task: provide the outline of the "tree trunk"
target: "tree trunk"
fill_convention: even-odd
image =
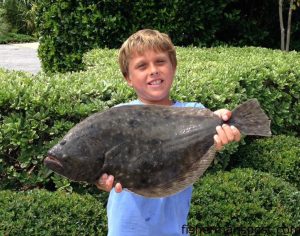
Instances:
[[[279,18],[280,24],[281,40],[281,49],[282,51],[285,50],[285,31],[283,21],[283,10],[282,6],[283,0],[279,0]]]
[[[285,50],[288,51],[289,51],[290,39],[291,29],[291,25],[292,9],[294,0],[290,0],[290,3],[288,16],[287,31],[286,45]]]

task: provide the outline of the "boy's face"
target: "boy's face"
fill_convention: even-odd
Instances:
[[[130,86],[133,87],[140,101],[146,104],[171,105],[171,101],[169,95],[176,69],[173,66],[170,60],[169,56],[167,52],[158,52],[148,49],[143,54],[134,53],[129,60],[127,81]]]

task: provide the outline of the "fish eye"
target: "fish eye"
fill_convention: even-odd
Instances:
[[[66,144],[66,140],[62,140],[60,143],[61,147],[62,146]]]

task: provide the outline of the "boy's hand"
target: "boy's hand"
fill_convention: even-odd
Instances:
[[[103,174],[98,180],[96,183],[95,183],[98,189],[103,190],[109,192],[113,188],[114,176],[110,175],[108,176],[107,174]],[[118,193],[120,193],[122,191],[122,187],[120,183],[116,183],[115,187],[115,191]]]
[[[217,133],[218,134],[214,135],[214,138],[216,150],[220,151],[223,147],[225,145],[231,142],[236,141],[236,142],[240,141],[241,137],[240,131],[235,127],[234,126],[230,126],[226,124],[223,124],[221,128],[221,126],[217,126],[216,129]],[[221,109],[214,112],[217,115],[224,121],[228,121],[230,119],[231,115],[231,111],[230,111],[226,109]]]

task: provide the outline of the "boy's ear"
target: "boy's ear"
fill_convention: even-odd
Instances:
[[[132,83],[130,78],[128,77],[130,76],[125,76],[127,77],[124,77],[128,85],[132,87]]]
[[[173,64],[172,66],[174,70],[174,74],[176,72],[177,66],[177,65],[174,66]]]

